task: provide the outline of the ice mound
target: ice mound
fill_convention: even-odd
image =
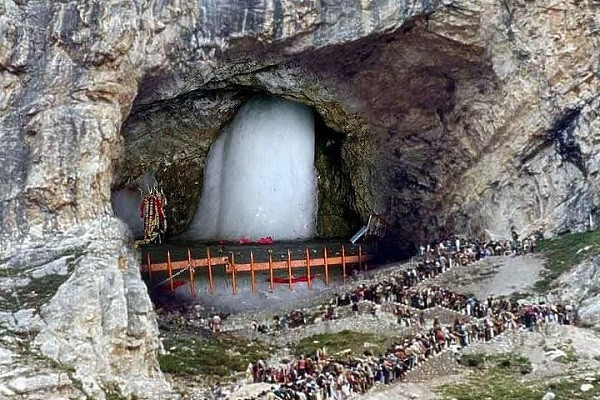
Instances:
[[[192,239],[227,239],[236,240],[244,236],[257,240],[268,235],[277,240],[290,239],[306,239],[314,236],[317,199],[314,161],[315,141],[313,112],[309,107],[281,99],[265,96],[257,96],[243,105],[230,125],[224,129],[212,146],[207,159],[203,189],[198,208],[186,236]]]

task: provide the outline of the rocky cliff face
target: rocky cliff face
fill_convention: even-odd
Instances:
[[[170,194],[178,232],[191,217],[201,184],[206,151],[219,130],[254,91],[264,91],[308,104],[321,116],[335,149],[336,167],[325,167],[320,186],[329,201],[322,223],[333,234],[350,228],[336,223],[345,215],[365,218],[370,210],[390,212],[391,234],[400,239],[419,239],[447,231],[506,236],[511,225],[524,232],[541,226],[549,232],[585,228],[590,214],[598,217],[599,45],[600,11],[594,1],[451,1],[332,0],[178,1],[28,2],[9,0],[0,5],[0,160],[4,166],[0,171],[0,265],[6,273],[0,285],[3,335],[0,370],[10,364],[28,366],[30,356],[47,360],[22,373],[39,385],[1,378],[0,391],[3,395],[47,390],[82,391],[101,399],[106,391],[151,398],[168,389],[156,366],[157,333],[151,305],[142,285],[127,230],[111,215],[110,192],[152,168]],[[22,343],[14,345],[14,332]]]
[[[584,325],[597,328],[600,324],[600,257],[596,256],[586,260],[576,265],[570,270],[559,277],[556,283],[556,288],[551,291],[550,299],[557,302],[563,302],[563,304],[576,304],[580,322]]]

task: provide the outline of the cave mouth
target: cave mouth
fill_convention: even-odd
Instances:
[[[305,104],[246,88],[229,88],[220,90],[198,91],[160,103],[135,108],[122,126],[125,150],[113,187],[112,204],[115,215],[128,224],[135,238],[143,237],[143,222],[140,217],[140,204],[145,191],[154,186],[163,190],[167,200],[166,214],[169,228],[164,239],[170,242],[197,240],[237,240],[244,236],[254,240],[267,236],[277,240],[305,240],[315,238],[349,238],[367,219],[359,210],[356,188],[351,176],[357,171],[356,162],[348,156],[357,153],[348,146],[347,135],[331,128],[311,104]]]

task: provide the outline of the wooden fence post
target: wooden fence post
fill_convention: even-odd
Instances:
[[[189,247],[187,248],[188,258],[188,265],[189,277],[190,283],[189,281],[190,288],[190,292],[193,298],[196,297],[194,282],[194,267],[192,264],[192,260],[191,251]]]
[[[345,245],[342,245],[341,250],[341,257],[342,263],[343,275],[344,283],[345,283],[347,276],[346,269],[345,250]]]
[[[236,272],[235,260],[235,256],[233,252],[231,252],[230,255],[231,255],[232,275],[232,286],[233,294],[236,295],[237,291]]]
[[[212,263],[211,258],[210,247],[206,245],[207,265],[208,269],[209,285],[209,290],[210,294],[214,294],[215,290],[214,287],[213,278]]]
[[[291,254],[289,248],[287,250],[287,258],[288,276],[289,286],[290,290],[293,290],[292,276],[291,261]]]
[[[327,287],[329,284],[329,276],[328,259],[327,246],[324,246],[323,249],[324,266],[325,272],[325,283]]]
[[[253,251],[251,251],[250,254],[250,262],[251,282],[251,293],[255,294],[255,277],[254,262]]]
[[[273,263],[272,254],[270,251],[269,256],[269,264],[270,282],[270,290],[272,291],[274,290],[274,286],[273,267]]]
[[[167,251],[167,260],[168,274],[170,286],[170,291],[173,292],[174,292],[174,286],[172,276],[172,267],[171,260],[170,251]]]
[[[363,245],[359,244],[358,249],[358,257],[359,269],[363,268],[362,267],[362,246]],[[365,269],[366,271],[366,268]]]
[[[193,296],[195,297],[197,296],[195,286],[195,278],[196,268],[196,264],[194,259],[192,259],[191,278],[192,279],[191,282],[193,292]]]
[[[309,290],[311,287],[311,279],[310,272],[311,274],[310,261],[310,256],[308,247],[305,247],[306,269],[307,267],[307,286]]]

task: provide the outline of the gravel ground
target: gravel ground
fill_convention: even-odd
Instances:
[[[436,396],[429,386],[421,383],[415,383],[401,382],[394,385],[385,387],[376,388],[371,392],[358,398],[366,400],[388,400],[392,399],[397,400],[435,400]],[[449,382],[453,382],[456,377],[452,376],[443,377],[438,379],[440,385]]]

